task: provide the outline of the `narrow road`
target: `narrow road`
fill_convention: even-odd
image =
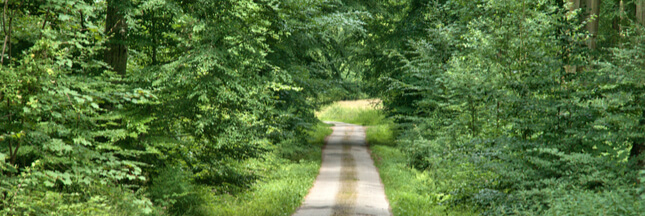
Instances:
[[[333,132],[327,139],[327,143],[322,153],[322,163],[319,174],[303,204],[293,216],[347,216],[351,215],[372,216],[391,215],[381,180],[368,151],[365,140],[365,127],[338,122],[326,122],[334,124]]]

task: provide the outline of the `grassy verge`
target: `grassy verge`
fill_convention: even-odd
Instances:
[[[291,215],[300,205],[314,181],[318,173],[321,162],[321,149],[325,137],[331,133],[331,129],[326,125],[321,123],[315,127],[315,130],[310,133],[311,139],[308,141],[309,145],[294,146],[290,145],[279,146],[275,154],[269,156],[262,161],[249,162],[248,166],[256,166],[263,167],[264,178],[252,186],[252,188],[244,193],[232,195],[228,194],[207,197],[207,203],[211,203],[204,212],[208,212],[208,215],[254,215],[264,215],[268,216],[281,215]]]
[[[424,171],[419,171],[406,166],[407,156],[395,146],[395,124],[384,117],[378,105],[374,105],[372,101],[362,100],[364,101],[347,101],[335,103],[319,111],[317,115],[321,120],[330,121],[338,121],[369,126],[366,132],[366,138],[370,146],[375,163],[385,187],[385,191],[394,215],[476,215],[473,211],[456,209],[441,204],[442,198],[448,196],[436,192],[435,187],[442,183],[430,177],[436,175],[432,170]]]
[[[428,172],[420,171],[406,167],[406,155],[395,147],[384,145],[371,145],[372,157],[375,161],[375,165],[379,170],[380,176],[385,186],[385,191],[391,206],[394,215],[478,215],[470,210],[461,210],[441,205],[443,195],[435,193],[432,188],[436,183],[430,176]]]

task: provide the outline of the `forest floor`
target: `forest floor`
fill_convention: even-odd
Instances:
[[[327,137],[327,141],[322,153],[322,163],[319,174],[303,204],[293,216],[320,216],[369,215],[379,216],[384,215],[391,215],[390,208],[379,174],[370,155],[365,139],[365,127],[356,125],[338,122],[326,122],[334,125],[332,134]]]

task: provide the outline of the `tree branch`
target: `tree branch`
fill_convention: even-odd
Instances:
[[[4,2],[2,24],[2,26],[5,37],[2,50],[2,54],[0,57],[0,64],[3,64],[4,62],[4,57],[7,45],[8,39],[9,41],[9,35],[7,32],[6,24],[7,14],[8,4],[8,0],[5,0]]]

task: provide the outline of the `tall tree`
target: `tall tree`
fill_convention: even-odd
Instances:
[[[642,157],[645,153],[645,139],[637,139],[632,143],[632,147],[630,151],[630,159],[637,167],[641,167],[645,166],[645,159]],[[636,0],[636,21],[641,24],[645,26],[645,0]],[[641,118],[640,125],[641,127],[645,125],[645,111],[644,109]]]
[[[641,24],[645,25],[645,0],[636,0],[636,20]]]
[[[124,6],[126,5],[127,1],[121,0],[107,0],[107,12],[105,26],[105,33],[111,37],[107,44],[107,48],[104,54],[104,61],[115,71],[120,74],[124,75],[126,72],[128,57],[128,49],[125,41],[127,37],[128,29],[127,23],[126,23]]]
[[[597,46],[596,42],[598,33],[599,22],[600,8],[601,0],[586,0],[585,5],[586,10],[587,10],[588,17],[587,19],[589,20],[586,27],[590,35],[590,37],[588,41],[587,42],[588,47],[593,50],[595,50]]]
[[[586,27],[590,35],[590,37],[587,42],[588,47],[592,50],[596,48],[596,40],[598,32],[599,21],[600,9],[601,0],[568,0],[570,4],[569,9],[572,12],[582,8],[582,12],[588,21]]]

